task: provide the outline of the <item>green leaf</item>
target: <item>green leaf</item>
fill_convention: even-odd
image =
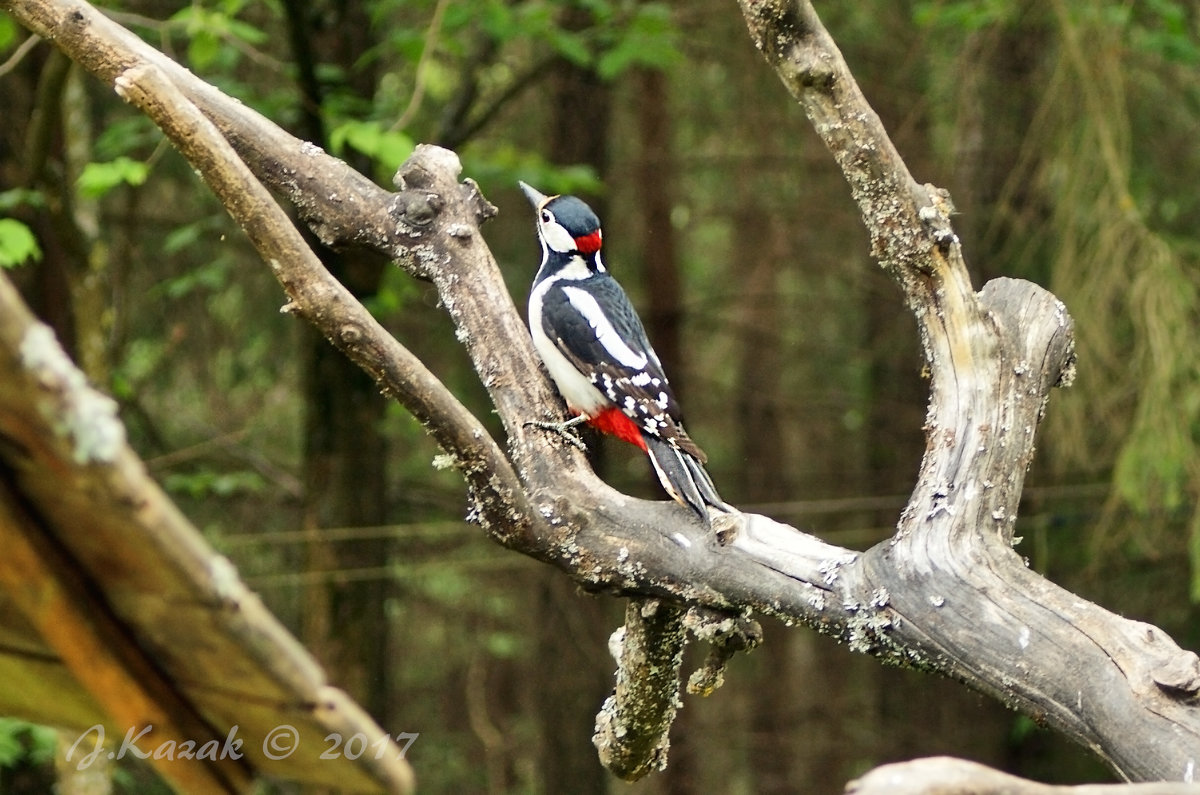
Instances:
[[[0,192],[0,212],[10,212],[19,207],[24,206],[35,208],[45,208],[45,198],[41,191],[27,188],[14,188],[9,190]]]
[[[0,718],[0,767],[11,767],[25,760],[34,765],[46,764],[53,759],[57,746],[57,735],[53,729],[15,718]]]
[[[11,767],[24,756],[24,745],[21,740],[20,733],[24,726],[24,722],[11,718],[0,718],[0,766]]]
[[[230,18],[227,23],[229,32],[234,36],[242,40],[252,44],[261,44],[265,42],[269,39],[269,35],[264,31],[249,23],[236,19]]]
[[[596,70],[603,79],[612,79],[634,65],[657,69],[665,69],[681,61],[683,57],[678,45],[677,29],[672,21],[670,9],[660,4],[646,4],[639,7],[635,15],[626,26],[624,35],[609,49],[600,56]]]
[[[516,633],[505,631],[494,631],[487,634],[486,639],[486,647],[489,653],[494,657],[502,659],[512,659],[518,657],[524,650],[524,638]]]
[[[592,167],[584,165],[558,166],[551,164],[538,153],[506,144],[492,145],[475,144],[467,148],[461,153],[465,173],[470,173],[485,189],[485,194],[497,190],[515,188],[517,180],[522,180],[548,194],[602,193],[604,185]]]
[[[1004,23],[1014,15],[1014,7],[1005,0],[956,0],[949,2],[942,0],[926,0],[915,5],[913,11],[913,19],[919,27],[950,29],[966,33],[978,31],[995,24]]]
[[[220,497],[231,497],[239,494],[256,493],[263,491],[266,485],[265,480],[257,472],[249,471],[219,472],[203,470],[193,473],[173,473],[166,476],[163,481],[165,489],[174,493],[182,493],[196,499],[203,499],[211,496]]]
[[[217,59],[221,53],[221,42],[217,35],[208,30],[198,30],[192,36],[187,48],[189,64],[193,69],[202,70],[209,68]]]
[[[14,20],[6,14],[0,14],[0,52],[4,51],[16,42],[19,29]]]
[[[122,184],[137,186],[145,182],[149,174],[149,167],[146,163],[123,156],[108,162],[95,162],[87,164],[78,178],[77,187],[84,197],[95,199],[102,197],[114,188]]]
[[[547,31],[547,38],[558,54],[570,62],[578,66],[587,66],[592,60],[592,54],[582,34],[555,28]]]
[[[523,33],[524,29],[512,5],[496,0],[492,0],[484,3],[477,16],[475,23],[492,38],[501,43],[514,39]]]
[[[50,763],[54,759],[58,746],[58,736],[56,731],[50,727],[34,724],[26,724],[29,737],[29,758],[31,763],[35,765],[42,765]]]
[[[339,125],[330,132],[330,146],[334,153],[340,155],[347,146],[375,160],[383,170],[395,171],[413,151],[415,144],[411,138],[402,132],[383,129],[381,122],[350,120]]]
[[[217,257],[208,262],[197,265],[176,277],[163,281],[160,285],[169,298],[178,299],[198,291],[213,293],[224,289],[228,282],[231,265],[227,257]]]
[[[17,220],[3,217],[0,221],[0,268],[10,268],[22,264],[31,258],[36,261],[41,259],[42,252],[32,231],[29,227]]]

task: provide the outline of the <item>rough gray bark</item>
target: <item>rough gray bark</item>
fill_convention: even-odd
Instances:
[[[884,765],[847,784],[845,791],[848,795],[1187,795],[1196,791],[1194,785],[1176,782],[1163,782],[1121,785],[1051,786],[1032,782],[994,770],[973,762],[945,757],[934,757],[907,762]]]
[[[665,769],[668,759],[669,731],[679,705],[679,678],[686,638],[681,608],[658,600],[634,600],[628,602],[624,625],[610,637],[610,651],[618,664],[615,689],[605,702],[598,716],[593,740],[603,765],[624,780],[636,780],[655,770]]]
[[[470,183],[460,183],[458,158],[444,150],[422,146],[398,174],[398,193],[389,193],[216,91],[77,0],[0,0],[17,19],[54,43],[104,81],[160,73],[215,125],[260,182],[293,202],[323,241],[380,250],[417,278],[432,280],[505,426],[508,455],[429,373],[381,329],[302,252],[267,258],[298,311],[364,367],[419,418],[456,462],[471,489],[472,517],[499,543],[561,569],[587,589],[747,615],[756,611],[813,627],[887,662],[921,668],[960,680],[1089,746],[1125,778],[1191,780],[1200,751],[1200,661],[1156,628],[1113,615],[1030,572],[1012,548],[1012,531],[1026,468],[1034,455],[1034,437],[1052,387],[1070,383],[1074,365],[1071,319],[1062,303],[1034,284],[1000,278],[976,294],[967,274],[945,194],[913,180],[856,85],[831,38],[808,3],[742,1],[751,35],[809,116],[844,172],[881,265],[899,284],[917,323],[931,378],[925,449],[918,484],[890,540],[860,555],[757,515],[717,516],[724,544],[673,503],[640,501],[618,493],[593,476],[578,451],[524,425],[528,420],[560,418],[562,405],[544,378],[478,226],[492,211]],[[254,214],[274,212],[260,205],[243,222],[257,245],[261,227]],[[236,218],[243,198],[224,195]]]

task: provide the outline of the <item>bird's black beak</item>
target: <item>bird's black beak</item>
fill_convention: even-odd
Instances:
[[[535,209],[540,208],[549,197],[522,181],[518,181],[519,186]]]

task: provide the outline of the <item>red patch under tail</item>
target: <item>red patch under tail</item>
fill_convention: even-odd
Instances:
[[[647,451],[647,446],[637,425],[619,409],[614,407],[608,407],[594,417],[589,418],[588,423],[601,432],[617,437],[638,447],[643,451]]]

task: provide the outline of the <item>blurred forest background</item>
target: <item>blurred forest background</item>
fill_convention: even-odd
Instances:
[[[734,661],[724,687],[708,699],[688,697],[674,732],[669,771],[630,788],[602,772],[590,742],[594,714],[613,684],[607,637],[621,623],[622,603],[583,595],[560,573],[497,547],[465,521],[464,487],[417,424],[321,339],[279,310],[284,294],[215,200],[151,124],[94,80],[0,14],[0,262],[94,381],[118,399],[133,442],[159,481],[327,667],[391,732],[421,732],[409,753],[425,792],[838,792],[848,779],[882,762],[946,752],[1047,781],[1105,780],[1108,772],[1085,752],[958,684],[882,666],[810,631],[767,622],[765,646]],[[111,16],[221,88],[384,183],[417,141],[452,146],[501,214],[484,229],[521,310],[538,261],[532,215],[514,181],[587,197],[605,220],[607,262],[638,304],[725,498],[856,549],[887,538],[917,474],[926,397],[914,325],[893,286],[868,257],[867,237],[831,158],[750,42],[736,3],[644,0],[147,0],[104,4]],[[1050,578],[1114,611],[1161,625],[1186,648],[1200,647],[1196,600],[1200,595],[1200,343],[1197,334],[1200,183],[1200,5],[1194,0],[865,0],[817,7],[917,179],[950,189],[976,286],[1001,274],[1038,281],[1065,302],[1077,321],[1079,376],[1073,389],[1053,395],[1018,523],[1019,551]],[[371,256],[324,251],[326,264],[483,419],[491,408],[430,289]],[[659,498],[643,457],[610,444],[596,465],[620,489]],[[2,722],[0,752],[10,784],[37,732]]]

